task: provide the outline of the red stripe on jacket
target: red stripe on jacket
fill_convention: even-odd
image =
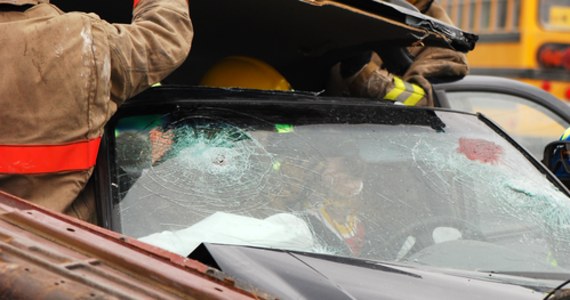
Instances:
[[[62,145],[0,145],[0,173],[7,174],[31,174],[52,173],[68,171],[74,171],[87,170],[94,167],[101,139],[100,138],[83,141]]]

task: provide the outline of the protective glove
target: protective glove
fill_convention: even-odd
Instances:
[[[403,76],[404,80],[417,83],[425,89],[430,88],[432,83],[447,82],[454,81],[462,78],[468,73],[469,69],[465,54],[450,49],[431,47],[426,47],[419,52],[411,65]]]
[[[407,105],[424,106],[433,106],[432,89],[432,83],[452,81],[465,77],[469,70],[466,59],[465,54],[450,49],[421,46],[417,47],[401,48],[387,47],[379,48],[377,54],[371,51],[360,53],[343,60],[333,68],[330,81],[328,89],[333,94],[339,94],[388,100]],[[438,19],[451,25],[451,21],[442,7],[430,0],[407,0],[427,15]],[[394,51],[399,49],[403,51]]]
[[[349,95],[354,96],[381,99],[392,101],[409,106],[419,106],[434,105],[430,96],[423,87],[415,83],[405,81],[401,78],[391,73],[385,68],[380,56],[373,52],[364,52],[348,58],[340,62],[339,68],[340,76],[348,91]],[[431,92],[431,85],[427,84]]]

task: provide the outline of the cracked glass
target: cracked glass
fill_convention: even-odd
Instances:
[[[231,107],[204,107],[164,113],[127,116],[118,121],[115,130],[115,157],[118,192],[117,209],[121,224],[120,232],[187,257],[202,242],[248,245],[476,271],[570,273],[570,202],[568,197],[519,150],[473,115],[438,111],[410,110],[377,106],[344,106],[326,105],[294,109],[275,105],[264,108],[242,105]]]

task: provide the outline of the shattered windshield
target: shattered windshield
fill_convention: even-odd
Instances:
[[[114,147],[118,190],[115,209],[120,221],[120,232],[187,257],[202,242],[248,245],[477,271],[556,273],[570,273],[570,202],[568,197],[506,140],[473,115],[378,105],[345,106],[333,104],[305,105],[280,103],[268,105],[233,104],[189,107],[169,111],[124,116],[116,122]]]

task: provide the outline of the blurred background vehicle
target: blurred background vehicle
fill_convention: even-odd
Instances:
[[[458,27],[478,34],[480,39],[475,50],[468,54],[469,63],[472,67],[472,74],[490,75],[513,78],[526,82],[551,93],[561,100],[570,102],[570,1],[565,0],[439,0]]]

